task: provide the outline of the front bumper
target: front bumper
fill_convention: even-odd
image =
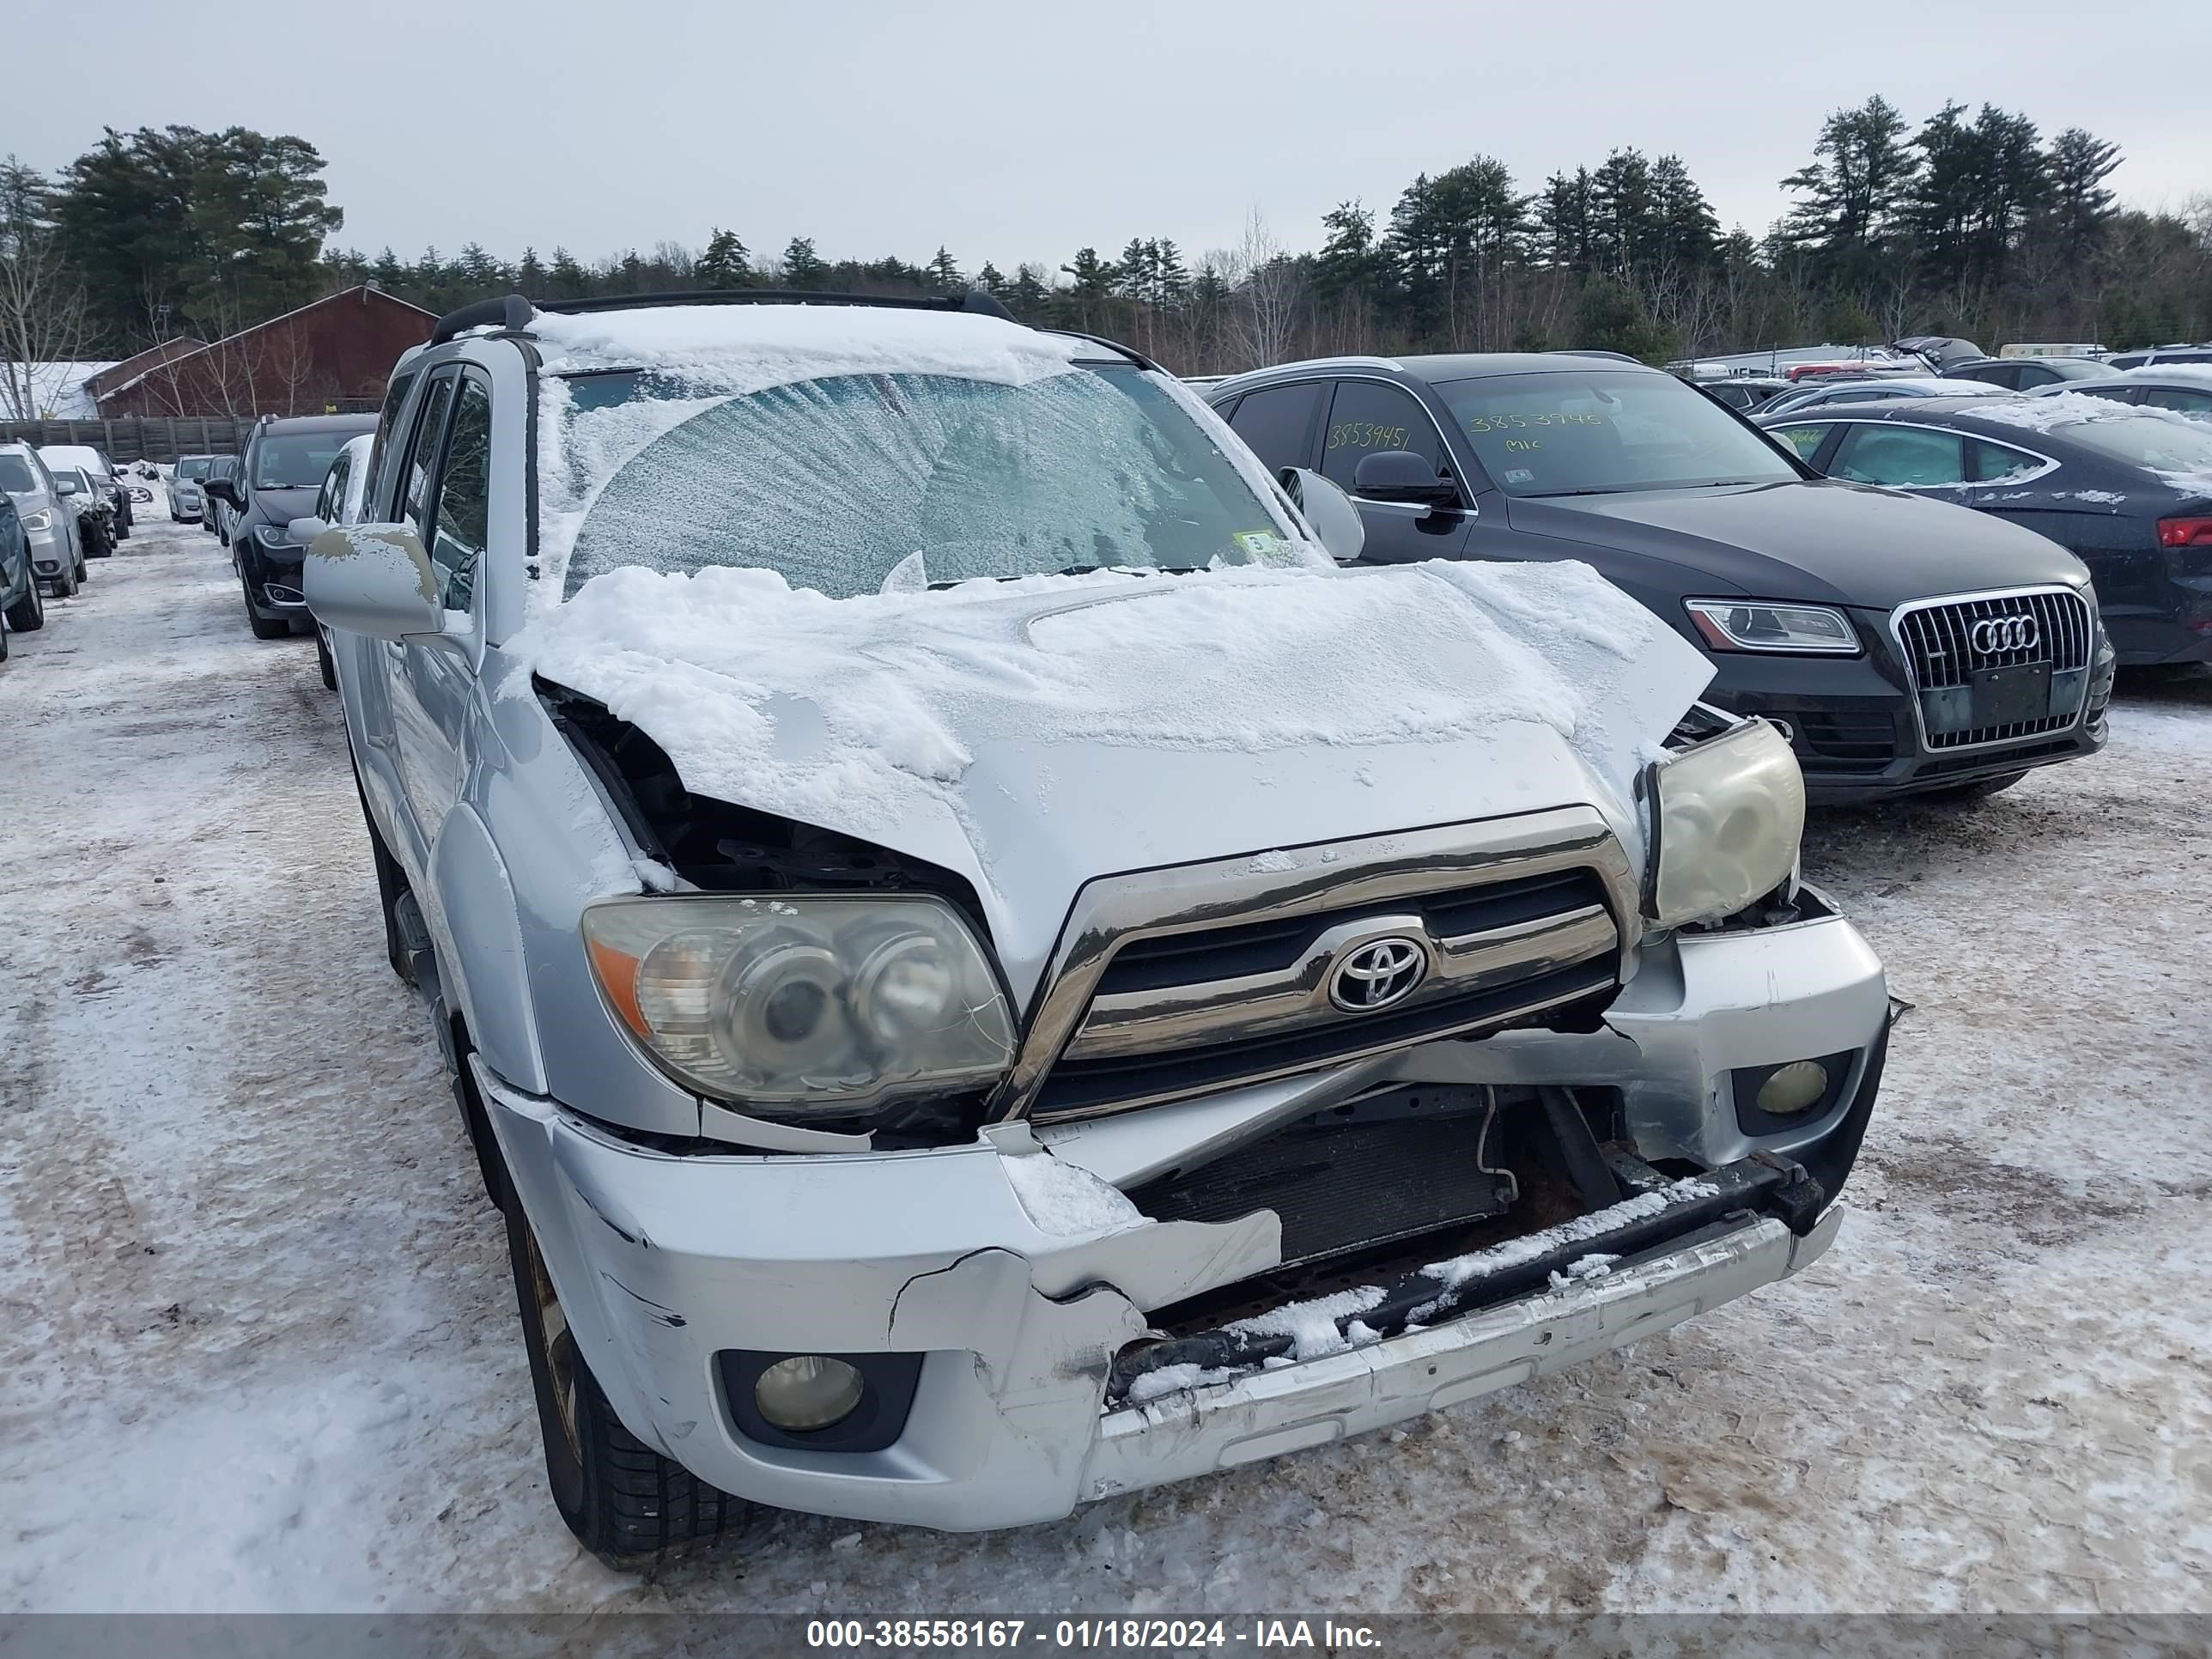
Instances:
[[[250,598],[256,609],[272,617],[305,616],[307,609],[301,582],[305,548],[289,544],[272,549],[264,544],[253,531],[238,531],[234,533],[234,545]]]
[[[1766,716],[1787,728],[1812,804],[1838,805],[1894,799],[1958,786],[2096,753],[2107,739],[2104,714],[2112,680],[2109,657],[2094,670],[2083,718],[2069,727],[2010,742],[1932,751],[1923,743],[1908,672],[1885,637],[1887,613],[1853,611],[1866,654],[1853,658],[1714,653],[1716,677],[1704,700],[1737,714]]]
[[[1109,1408],[1109,1379],[1117,1354],[1147,1333],[1147,1313],[1261,1274],[1280,1261],[1280,1223],[1266,1209],[1220,1224],[1127,1218],[1066,1231],[1066,1218],[1031,1215],[992,1141],[932,1151],[826,1156],[672,1155],[623,1139],[556,1103],[512,1090],[471,1058],[508,1168],[586,1359],[631,1431],[718,1487],[775,1507],[964,1531],[1053,1520],[1085,1502],[1340,1438],[1523,1382],[1666,1327],[1807,1266],[1835,1237],[1841,1206],[1785,1220],[1742,1209],[1644,1241],[1610,1273],[1508,1298],[1340,1352]],[[1850,1165],[1877,1090],[1889,1011],[1880,969],[1846,922],[1826,916],[1766,935],[1720,935],[1662,947],[1629,987],[1647,988],[1605,1034],[1513,1033],[1512,1066],[1637,1073],[1639,1053],[1650,1091],[1623,1091],[1638,1151],[1654,1159],[1708,1146],[1733,1159],[1786,1141],[1832,1200]],[[881,1449],[836,1452],[769,1445],[738,1431],[717,1356],[733,1352],[922,1355],[904,1428]],[[1850,1048],[1862,1055],[1838,1109],[1794,1136],[1747,1142],[1732,1119],[1730,1069]],[[1406,1056],[1407,1072],[1462,1070],[1444,1050],[1480,1054],[1496,1040],[1427,1044]],[[1111,1162],[1115,1139],[1056,1141],[1062,1163]],[[1214,1102],[1155,1109],[1203,1115]]]

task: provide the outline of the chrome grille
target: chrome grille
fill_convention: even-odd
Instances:
[[[2069,727],[2079,720],[2094,643],[2094,623],[2088,604],[2069,589],[2039,589],[1984,594],[1928,602],[1901,609],[1893,618],[1896,633],[1917,694],[1923,739],[1930,750],[2014,742]],[[2045,714],[1996,723],[1978,723],[1972,711],[1977,674],[1984,670],[2038,666],[2051,668],[2051,693]],[[2008,623],[2021,618],[2032,619],[2034,638],[2021,645],[1991,644],[1977,631],[1979,624]]]
[[[1603,819],[1585,808],[1333,846],[1282,872],[1197,866],[1094,884],[1063,937],[1060,971],[1042,1000],[999,1111],[1048,1120],[1120,1111],[1296,1075],[1449,1036],[1477,1035],[1571,1004],[1604,1001],[1617,988],[1624,948],[1620,919],[1635,913],[1636,881]],[[1425,957],[1425,977],[1401,1000],[1370,1011],[1345,1006],[1330,994],[1338,970],[1365,947],[1389,939],[1416,941]]]

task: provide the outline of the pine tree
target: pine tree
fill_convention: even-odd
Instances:
[[[590,290],[590,276],[564,246],[556,246],[548,273],[548,287],[550,298],[563,299],[586,297]]]
[[[236,325],[271,318],[317,297],[325,282],[319,264],[324,239],[343,224],[343,211],[327,204],[323,160],[313,145],[294,136],[270,137],[236,126],[204,140],[192,176],[191,222],[201,254],[191,276],[194,314]]]
[[[823,287],[830,267],[817,256],[812,239],[793,236],[787,244],[782,257],[783,271],[782,285],[792,289],[813,289]]]
[[[1715,264],[1720,236],[1716,214],[1679,155],[1668,155],[1659,157],[1651,166],[1652,213],[1651,250],[1656,262],[1678,272],[1702,270]]]
[[[383,291],[401,296],[410,290],[411,285],[409,270],[397,257],[392,248],[386,244],[370,267],[370,277]]]
[[[1657,248],[1657,218],[1652,166],[1639,150],[1631,148],[1613,151],[1592,176],[1595,251],[1601,268],[1616,273],[1635,273],[1654,262]]]
[[[952,294],[964,291],[967,285],[963,273],[945,246],[940,246],[925,269],[925,279],[927,284],[943,293]]]
[[[2073,264],[2101,242],[2116,212],[2116,197],[2102,182],[2119,166],[2123,158],[2118,144],[2098,139],[2081,128],[2069,128],[2051,141],[2047,163],[2051,194],[2046,222],[2065,260]]]
[[[1060,269],[1073,281],[1066,296],[1075,319],[1084,329],[1089,330],[1103,315],[1106,306],[1114,293],[1120,273],[1114,263],[1100,259],[1094,246],[1079,248],[1072,262]]]
[[[748,249],[733,232],[715,227],[706,248],[693,265],[691,278],[697,287],[708,290],[737,289],[753,286],[756,280]]]
[[[201,234],[192,216],[194,182],[208,137],[193,128],[174,125],[161,129],[143,127],[127,135],[107,128],[100,142],[64,170],[52,212],[74,267],[84,279],[88,323],[94,334],[119,352],[150,345],[158,335],[185,327],[187,290],[204,263]]]
[[[977,274],[977,285],[986,291],[995,295],[1001,294],[1006,286],[1006,280],[992,262],[987,260]]]
[[[1554,268],[1584,273],[1592,267],[1595,249],[1595,203],[1596,191],[1589,169],[1579,167],[1572,176],[1557,172],[1548,178],[1535,203],[1537,242],[1547,263]]]
[[[526,246],[515,268],[514,289],[526,296],[543,296],[546,295],[547,272],[532,246]]]
[[[1913,191],[1918,164],[1905,138],[1905,123],[1894,106],[1878,95],[1856,108],[1832,112],[1823,124],[1815,145],[1816,161],[1782,180],[1782,187],[1807,198],[1792,209],[1786,222],[1788,234],[1794,242],[1823,250],[1836,267],[1860,270],[1868,268],[1882,242],[1891,234]]]

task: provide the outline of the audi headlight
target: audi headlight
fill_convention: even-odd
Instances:
[[[1862,649],[1855,631],[1842,611],[1826,606],[1730,600],[1686,599],[1685,607],[1705,644],[1712,650],[1856,654]]]
[[[1771,723],[1756,719],[1655,765],[1651,772],[1656,842],[1652,908],[1654,920],[1664,926],[1717,920],[1739,912],[1790,878],[1797,857],[1806,809],[1802,775],[1786,740]]]
[[[22,519],[23,528],[27,532],[43,532],[52,527],[54,519],[54,511],[49,507],[33,511]]]
[[[605,901],[586,908],[581,922],[590,962],[611,1010],[669,1074],[702,1094],[788,1116],[853,1110],[913,1094],[978,1086],[998,1079],[1010,1066],[1014,1041],[1009,1006],[981,945],[965,921],[945,902],[929,896],[870,898],[680,896]]]

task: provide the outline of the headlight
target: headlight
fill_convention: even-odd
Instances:
[[[26,532],[40,532],[51,528],[54,520],[54,511],[50,508],[35,510],[23,518],[22,524]]]
[[[1744,601],[1686,599],[1685,605],[1705,646],[1715,650],[1857,654],[1861,648],[1854,629],[1843,612],[1832,607]]]
[[[1756,720],[1656,765],[1652,769],[1656,847],[1652,910],[1654,920],[1664,926],[1721,919],[1743,908],[1789,878],[1796,863],[1804,821],[1805,795],[1802,774],[1787,743],[1771,724]]]
[[[254,533],[257,540],[265,548],[280,549],[289,545],[289,536],[286,529],[271,526],[263,526],[257,528]]]
[[[1003,1076],[1012,1057],[1013,1036],[1007,1002],[972,930],[945,902],[931,897],[687,896],[606,901],[586,908],[582,926],[590,961],[611,1008],[650,1054],[678,1080],[712,1097],[761,1106],[781,1116],[849,1110],[907,1095],[981,1085]]]

